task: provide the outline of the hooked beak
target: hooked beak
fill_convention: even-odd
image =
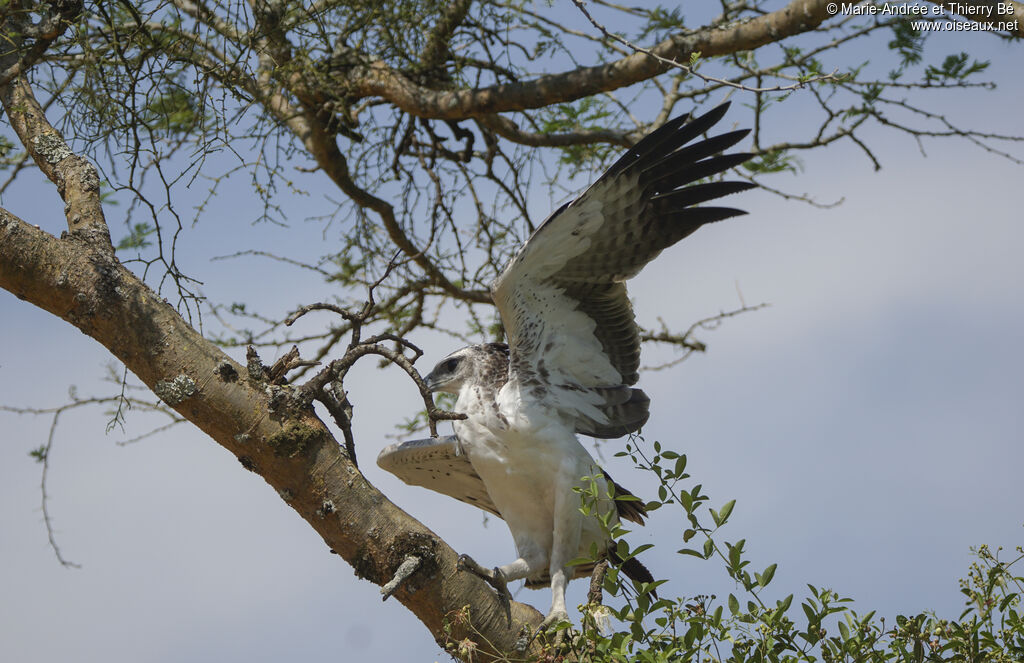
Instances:
[[[432,392],[436,392],[440,385],[438,378],[436,376],[434,371],[433,371],[423,378],[428,391]]]

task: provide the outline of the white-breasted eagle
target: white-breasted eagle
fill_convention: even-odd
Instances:
[[[525,579],[528,586],[552,585],[552,606],[540,630],[566,618],[565,588],[569,578],[589,573],[589,568],[567,566],[572,559],[589,555],[593,543],[614,558],[614,546],[595,515],[584,517],[576,491],[584,477],[596,477],[601,495],[629,494],[609,478],[578,440],[577,434],[613,439],[636,431],[648,420],[649,398],[633,385],[638,381],[640,337],[624,283],[664,250],[707,223],[743,214],[742,210],[702,204],[753,187],[749,182],[703,181],[749,159],[750,154],[719,154],[742,139],[749,131],[734,131],[696,141],[725,115],[727,103],[693,120],[681,115],[637,142],[582,194],[553,213],[529,238],[490,287],[507,335],[508,344],[491,343],[459,349],[441,361],[425,379],[430,390],[457,394],[455,410],[468,418],[454,423],[455,436],[393,444],[381,451],[377,463],[406,482],[449,495],[505,519],[519,555],[515,561],[489,570],[463,555],[459,565],[481,576],[497,589],[508,611],[507,581]],[[607,499],[598,502],[597,511],[643,523],[643,502]],[[623,572],[637,581],[652,581],[650,573],[634,558],[623,564]]]

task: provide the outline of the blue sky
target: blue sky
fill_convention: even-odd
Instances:
[[[772,304],[703,335],[710,349],[671,371],[645,372],[640,383],[652,397],[652,417],[644,435],[689,456],[691,472],[715,505],[738,500],[723,539],[745,538],[755,568],[778,562],[773,591],[801,596],[806,583],[830,587],[885,615],[933,609],[950,617],[961,611],[957,581],[967,570],[971,545],[1019,545],[1024,537],[1021,493],[1024,303],[1020,193],[1024,169],[961,141],[926,142],[927,159],[908,137],[876,132],[867,136],[884,166],[876,173],[854,147],[842,144],[804,157],[804,171],[778,180],[778,186],[845,203],[827,211],[753,191],[735,202],[752,214],[704,229],[662,256],[630,286],[639,320],[650,326],[659,315],[677,327],[745,302]],[[8,661],[268,661],[320,656],[426,661],[446,659],[422,626],[396,601],[381,604],[377,587],[359,580],[264,483],[213,442],[186,427],[124,448],[114,442],[145,430],[151,420],[133,414],[128,433],[104,434],[104,415],[83,410],[66,416],[56,435],[49,488],[59,543],[81,570],[61,569],[49,550],[39,508],[39,468],[27,454],[45,440],[50,421],[0,413],[0,657]],[[197,275],[213,300],[256,299],[266,312],[284,314],[298,304],[322,300],[331,291],[314,277],[255,258],[210,262],[212,256],[268,246],[318,246],[325,241],[318,224],[296,221],[288,227],[244,225],[245,188],[240,186],[214,202],[184,238],[185,271]],[[485,563],[507,562],[514,551],[505,526],[454,500],[402,485],[371,462],[393,431],[396,414],[417,410],[416,390],[397,371],[379,372],[366,363],[353,376],[357,442],[363,469],[374,484],[458,549]],[[110,393],[98,380],[109,357],[97,344],[62,322],[0,291],[0,404],[46,406],[62,403],[70,383],[83,394]],[[631,541],[657,543],[644,562],[678,594],[735,592],[722,569],[675,555],[684,525],[681,515],[662,510]],[[1024,85],[1016,64],[999,45],[991,47],[999,92],[948,95],[943,111],[1005,133],[1018,132]],[[27,182],[2,201],[12,212],[55,233],[64,225],[56,195],[47,185]],[[618,460],[608,460],[615,479],[645,498],[655,494],[650,480]],[[425,334],[414,339],[428,351],[427,364],[452,350],[449,339]],[[548,593],[523,591],[517,597],[545,609]],[[316,198],[294,200],[294,218],[306,217]],[[573,583],[569,604],[581,601],[584,583]],[[778,130],[801,127],[799,109]],[[645,350],[645,363],[672,357]],[[254,277],[269,285],[253,296]],[[600,447],[610,458],[617,442]]]

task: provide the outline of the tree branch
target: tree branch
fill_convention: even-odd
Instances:
[[[631,147],[635,141],[630,139],[628,133],[605,130],[580,129],[575,131],[559,133],[542,133],[525,131],[518,127],[512,120],[500,115],[482,115],[476,118],[479,123],[505,139],[518,144],[535,147],[560,147],[576,145],[590,145],[596,143],[605,143],[622,146],[626,148]]]
[[[692,53],[699,53],[704,58],[730,54],[751,49],[814,29],[830,16],[827,11],[827,0],[794,0],[784,8],[752,19],[723,26],[709,26],[689,34],[676,34],[649,49],[651,54],[635,53],[606,64],[578,68],[557,74],[545,75],[529,81],[496,85],[491,87],[450,91],[438,91],[420,86],[381,61],[354,68],[347,86],[349,92],[361,97],[377,96],[414,115],[442,119],[457,119],[538,108],[552,104],[570,102],[584,97],[625,87],[651,78],[667,70],[670,65],[651,56],[671,61],[688,62]]]
[[[5,3],[0,21],[3,28],[5,46],[11,47],[0,55],[0,86],[6,85],[16,77],[24,75],[42,56],[53,42],[60,37],[74,19],[82,10],[82,0],[65,0],[54,3],[52,8],[49,3],[41,3],[37,6],[28,8],[17,6],[12,7]],[[34,24],[28,22],[31,11],[39,11],[41,15],[40,20]],[[34,40],[29,47],[25,48],[26,38]],[[51,13],[52,9],[56,9],[56,13]]]
[[[444,8],[437,22],[429,33],[426,44],[419,56],[419,65],[421,70],[429,70],[439,66],[444,62],[449,52],[449,42],[454,32],[465,19],[473,0],[451,0]]]
[[[780,85],[768,87],[753,87],[701,73],[697,70],[696,65],[685,64],[674,59],[662,56],[649,49],[638,46],[615,33],[610,31],[590,14],[582,0],[571,0],[592,25],[597,29],[608,39],[619,43],[637,53],[642,53],[648,56],[669,68],[676,68],[688,75],[692,75],[707,83],[713,83],[723,86],[754,92],[789,91],[801,88],[810,83],[837,80],[835,73],[821,75],[812,77],[807,80],[801,80],[789,85]],[[698,51],[694,53],[698,56],[702,54]]]
[[[94,239],[102,243],[112,255],[113,249],[99,197],[100,179],[94,166],[87,159],[72,153],[61,135],[47,120],[43,111],[23,75],[18,75],[5,86],[0,87],[0,98],[12,126],[26,149],[42,172],[55,184],[65,204],[66,221],[70,232],[86,231]]]

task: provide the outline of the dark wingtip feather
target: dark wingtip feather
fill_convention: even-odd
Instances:
[[[602,406],[601,409],[608,419],[608,423],[602,423],[589,419],[577,421],[575,431],[580,434],[588,435],[596,438],[607,439],[618,438],[638,430],[648,421],[650,399],[642,390],[633,388],[629,390],[629,398],[624,402]],[[626,376],[626,383],[631,384],[628,380],[632,377],[632,383],[636,383],[636,378],[632,376]]]
[[[640,154],[648,152],[667,137],[691,121],[691,114],[687,113],[669,120],[653,131],[648,134],[634,145],[631,151]]]
[[[717,181],[693,185],[659,194],[651,197],[651,201],[664,201],[676,209],[698,204],[744,191],[758,186],[752,182],[738,181]]]
[[[668,121],[641,139],[601,175],[601,179],[612,177],[641,160],[649,163],[660,159],[709,129],[722,119],[732,103],[728,101],[693,119],[689,113],[681,115]]]
[[[636,167],[641,171],[641,179],[651,183],[669,179],[676,180],[679,173],[691,168],[706,164],[703,159],[719,153],[733,146],[748,134],[749,130],[744,129],[721,134],[687,146],[678,145],[677,148],[651,159],[646,159]],[[719,170],[710,171],[708,175],[716,174],[727,169],[723,167]],[[687,183],[679,180],[671,188]],[[718,164],[719,162],[708,159],[710,163]]]
[[[706,224],[748,214],[747,210],[728,207],[710,206],[702,206],[696,207],[686,208],[675,213],[672,218],[678,221],[685,220],[692,224]]]
[[[645,190],[653,194],[668,192],[694,182],[722,173],[747,161],[753,156],[749,153],[732,153],[713,156],[695,161],[680,159],[674,164],[668,164],[666,168],[658,171],[645,186]]]
[[[681,141],[680,144],[687,142],[695,137],[704,133],[722,119],[731,105],[731,102],[727,101],[713,108],[709,111],[695,118],[691,121],[679,132]]]

